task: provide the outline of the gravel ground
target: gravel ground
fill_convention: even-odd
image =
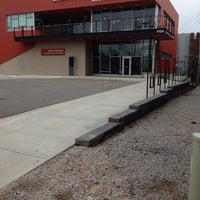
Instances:
[[[92,148],[74,146],[63,152],[47,162],[0,190],[0,200],[12,199],[57,200],[127,200],[131,199],[138,200],[182,200],[187,199],[189,186],[190,169],[192,145],[192,132],[200,132],[200,87],[197,88],[184,95],[173,100],[146,116],[132,124],[123,131],[97,146]]]

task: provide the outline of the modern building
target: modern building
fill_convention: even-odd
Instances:
[[[177,55],[176,64],[177,68],[181,71],[179,73],[182,75],[187,75],[189,74],[194,77],[193,78],[194,81],[199,80],[200,68],[200,33],[182,33],[178,35],[178,40]]]
[[[177,46],[178,26],[178,14],[169,0],[41,0],[28,1],[26,0],[1,0],[0,6],[0,74],[28,74],[51,75],[73,75],[77,76],[94,75],[106,75],[125,76],[140,75],[145,72],[162,71],[168,68],[173,69],[175,66],[175,62]]]

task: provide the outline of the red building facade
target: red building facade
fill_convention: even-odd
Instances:
[[[0,38],[1,42],[0,49],[0,73],[11,74],[81,75],[103,74],[128,76],[139,75],[147,71],[164,70],[166,61],[168,59],[168,67],[173,70],[176,56],[178,28],[178,15],[169,0],[154,0],[54,0],[33,1],[21,0],[14,1],[8,0],[6,1],[0,1]]]

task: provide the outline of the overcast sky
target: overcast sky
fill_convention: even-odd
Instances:
[[[187,1],[181,0],[170,0],[173,5],[177,11],[179,15],[179,32],[181,33],[200,32],[200,0],[191,0]]]

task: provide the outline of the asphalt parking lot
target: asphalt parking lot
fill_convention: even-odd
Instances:
[[[0,80],[0,118],[2,118],[21,113],[35,109],[55,104],[90,95],[97,93],[106,91],[122,87],[137,83],[139,81],[114,80],[88,79],[79,79],[57,78],[47,78],[43,79],[39,78],[38,79],[34,78],[35,79],[6,79]]]

